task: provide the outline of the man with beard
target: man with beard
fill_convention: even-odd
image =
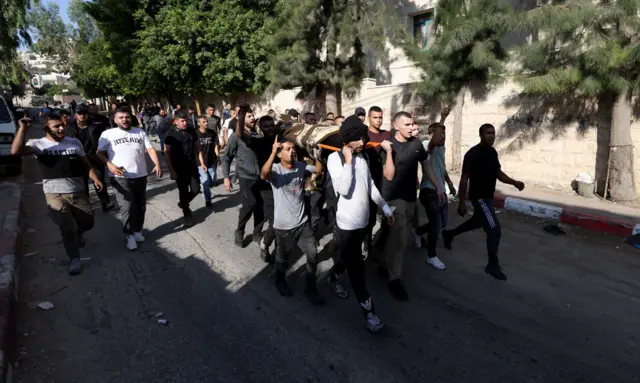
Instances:
[[[93,103],[88,105],[89,116],[91,119],[93,125],[99,126],[102,131],[109,129],[111,127],[109,121],[108,117],[99,114],[99,110],[96,104]]]
[[[167,135],[165,139],[165,155],[170,174],[171,179],[176,181],[179,193],[179,201],[178,206],[182,209],[184,218],[184,224],[187,228],[193,226],[192,212],[189,206],[190,202],[195,198],[200,191],[200,179],[197,164],[199,164],[203,172],[207,172],[207,166],[203,158],[198,138],[196,131],[189,126],[187,119],[188,116],[183,112],[176,112],[174,119],[175,129],[172,129]]]
[[[334,248],[338,252],[333,256],[337,263],[329,273],[328,283],[330,287],[338,297],[345,299],[349,296],[338,280],[345,270],[348,272],[352,287],[365,317],[367,330],[373,333],[381,331],[384,326],[376,314],[372,299],[366,287],[364,264],[361,248],[369,218],[370,199],[376,202],[386,216],[388,224],[393,224],[394,220],[393,212],[382,197],[372,181],[366,157],[362,152],[365,145],[368,140],[367,129],[358,116],[352,115],[345,120],[340,129],[340,136],[345,145],[341,150],[333,153],[328,157],[327,166],[338,200],[336,214],[336,226],[334,230],[335,242]],[[385,152],[391,152],[391,147],[389,141],[383,141],[381,145]]]
[[[94,124],[92,118],[90,118],[88,109],[85,105],[81,105],[76,109],[75,120],[67,126],[67,136],[78,139],[83,145],[84,151],[101,182],[104,184],[105,170],[104,163],[97,158],[96,153],[99,139],[101,135],[105,130],[105,126],[98,124]],[[105,186],[99,190],[98,188],[95,189],[101,204],[103,212],[107,212],[115,207],[111,202]],[[84,183],[87,194],[89,193],[88,184],[88,175],[84,175]]]
[[[141,129],[132,127],[131,111],[127,108],[119,108],[114,115],[114,120],[118,127],[104,131],[99,139],[97,156],[109,169],[111,186],[116,190],[116,197],[120,209],[119,215],[126,241],[126,248],[130,251],[137,250],[138,244],[146,240],[142,234],[146,209],[147,164],[145,153],[149,155],[154,164],[153,171],[157,177],[162,177],[162,172],[157,153],[151,144],[145,132]]]
[[[515,187],[521,192],[525,186],[524,182],[513,180],[502,171],[497,152],[493,147],[495,140],[495,127],[490,124],[483,124],[479,129],[480,143],[469,150],[464,156],[461,179],[459,186],[459,201],[458,212],[463,218],[467,213],[466,200],[466,194],[469,181],[471,181],[471,186],[469,192],[469,198],[474,208],[473,216],[453,230],[446,230],[442,232],[444,245],[447,249],[451,249],[453,238],[458,235],[482,227],[487,235],[486,243],[489,259],[484,271],[498,280],[506,281],[507,277],[503,272],[499,264],[498,251],[501,234],[501,228],[493,204],[496,182],[497,180]]]
[[[203,191],[206,208],[213,209],[211,188],[215,186],[217,178],[216,171],[220,159],[219,150],[219,145],[218,136],[215,129],[209,129],[208,124],[210,120],[206,117],[200,117],[198,120],[198,127],[197,134],[202,155],[206,169],[203,167],[199,167],[200,181]]]
[[[439,204],[444,204],[444,194],[440,188],[431,166],[427,160],[429,155],[418,138],[416,139],[417,133],[412,116],[406,112],[398,112],[393,119],[395,134],[390,139],[392,147],[392,152],[381,151],[381,160],[384,165],[383,170],[382,194],[384,199],[395,208],[394,213],[396,220],[394,225],[390,227],[384,251],[384,265],[380,269],[382,274],[388,274],[388,288],[392,295],[399,301],[408,301],[408,295],[401,280],[405,248],[407,240],[407,233],[411,227],[411,221],[414,215],[417,196],[416,189],[416,183],[418,171],[418,164],[422,165],[426,176],[435,186]],[[388,160],[391,155],[393,160]]]
[[[97,189],[101,190],[104,186],[102,182],[97,176],[85,154],[82,144],[75,138],[65,137],[65,125],[59,115],[49,115],[44,128],[46,136],[42,138],[29,140],[25,146],[25,137],[32,121],[26,117],[19,120],[19,126],[11,148],[12,155],[35,155],[41,168],[43,189],[49,210],[52,218],[60,230],[65,251],[70,259],[70,266],[68,271],[70,275],[79,275],[82,271],[82,265],[80,257],[80,248],[86,245],[83,234],[94,226],[94,211],[85,189],[83,178],[85,174],[93,181]]]
[[[262,260],[268,263],[272,263],[274,259],[269,250],[271,245],[275,239],[274,222],[274,197],[273,190],[269,184],[266,184],[261,187],[260,194],[263,201],[264,211],[264,215],[269,225],[261,239],[260,244],[260,256]],[[269,116],[263,116],[259,122],[259,127],[264,135],[264,144],[259,146],[258,155],[258,163],[261,169],[270,157],[272,148],[265,144],[274,141],[277,137],[276,125],[274,119]]]
[[[261,178],[270,182],[273,190],[274,208],[274,227],[277,239],[276,268],[275,285],[281,296],[292,296],[293,292],[286,280],[286,272],[290,255],[296,245],[306,254],[306,284],[305,295],[312,304],[323,304],[324,300],[319,294],[316,287],[317,257],[317,249],[314,234],[305,211],[304,186],[306,178],[316,171],[316,167],[297,161],[295,145],[292,141],[286,141],[279,143],[276,136],[273,143],[271,155],[264,165],[261,170]],[[280,163],[274,164],[276,155],[280,159]]]
[[[244,239],[245,227],[252,215],[254,224],[253,241],[258,243],[261,239],[261,233],[264,217],[264,209],[263,202],[260,192],[265,186],[265,182],[259,178],[261,169],[259,165],[257,152],[259,147],[264,145],[264,135],[256,126],[256,121],[252,110],[247,107],[240,108],[237,118],[237,125],[235,133],[230,135],[227,148],[222,159],[222,168],[225,190],[230,193],[231,183],[229,176],[231,162],[236,158],[236,173],[239,180],[239,185],[242,201],[242,205],[239,212],[238,225],[234,233],[234,243],[239,247],[244,247]]]

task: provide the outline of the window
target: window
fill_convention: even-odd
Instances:
[[[432,13],[423,13],[413,17],[413,23],[414,31],[413,29],[414,38],[420,49],[428,49],[430,41],[430,36],[431,32],[430,28],[433,20],[433,16]]]

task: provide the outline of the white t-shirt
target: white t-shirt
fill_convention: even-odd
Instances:
[[[148,176],[146,157],[146,150],[153,148],[145,132],[139,128],[130,128],[128,131],[120,128],[112,128],[103,132],[99,140],[98,147],[99,151],[107,152],[109,161],[115,165],[124,168],[124,178],[138,178]]]

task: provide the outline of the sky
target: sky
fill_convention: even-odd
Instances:
[[[66,23],[70,23],[69,18],[67,14],[68,6],[70,0],[50,0],[47,2],[57,3],[60,9],[60,12],[61,16],[65,22]]]

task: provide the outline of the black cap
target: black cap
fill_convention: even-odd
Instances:
[[[354,114],[357,116],[361,115],[365,115],[366,117],[366,110],[364,108],[360,107],[358,107],[357,109],[356,107]]]
[[[76,109],[75,113],[78,114],[89,113],[89,109],[88,108],[85,104],[80,104]]]
[[[293,117],[298,117],[299,115],[298,111],[294,109],[289,109],[288,114]]]
[[[344,143],[356,141],[362,139],[368,140],[368,128],[356,115],[352,115],[345,119],[341,126],[339,130],[341,137]]]

